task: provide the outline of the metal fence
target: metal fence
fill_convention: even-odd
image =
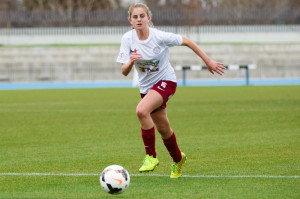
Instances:
[[[212,9],[160,9],[152,10],[153,16],[153,21],[156,26],[188,26],[211,25],[257,25],[296,24],[300,24],[300,10],[296,8],[263,8],[259,9],[255,8],[239,9],[231,8],[224,9],[214,8]],[[11,11],[4,11],[0,12],[0,28],[43,27],[80,27],[84,26],[90,27],[113,26],[129,26],[127,10],[123,9],[118,9],[116,10],[106,10],[84,11],[75,10],[73,11],[19,11],[15,12]]]
[[[0,29],[0,36],[42,36],[53,35],[51,36],[60,35],[105,35],[112,35],[116,34],[121,35],[130,30],[129,26],[104,26],[100,27],[58,27],[24,28],[4,28]],[[240,33],[259,32],[291,32],[300,33],[300,25],[245,25],[226,26],[224,25],[214,26],[210,26],[157,26],[157,28],[164,31],[178,33],[187,35],[193,33],[193,34],[210,33],[225,33],[236,32]]]

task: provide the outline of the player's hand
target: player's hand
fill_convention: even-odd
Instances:
[[[222,76],[224,72],[225,68],[226,69],[223,65],[225,64],[218,62],[216,62],[212,60],[209,61],[211,62],[207,63],[207,67],[209,71],[213,74],[215,73],[213,72],[215,72]]]
[[[138,59],[142,57],[142,55],[138,53],[134,52],[135,53],[132,53],[130,57],[130,61],[133,63],[138,60]]]
[[[135,48],[132,54],[131,53],[130,60],[133,65],[135,61],[142,57],[142,55],[138,53],[137,54],[137,50]]]

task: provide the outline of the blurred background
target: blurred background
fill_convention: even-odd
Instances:
[[[6,83],[45,82],[88,82],[111,81],[132,81],[133,73],[128,77],[122,77],[120,64],[115,62],[117,56],[122,35],[131,29],[128,20],[128,7],[132,4],[138,2],[147,3],[153,14],[152,21],[157,29],[173,32],[191,38],[213,59],[233,66],[249,65],[256,66],[246,75],[244,70],[234,67],[226,72],[224,77],[213,77],[206,71],[189,71],[185,74],[188,81],[223,80],[244,80],[245,76],[250,74],[250,83],[256,81],[268,81],[274,84],[300,84],[300,0],[146,0],[142,1],[126,0],[0,0],[0,83]],[[203,65],[204,63],[189,49],[185,47],[170,47],[172,66],[179,66]],[[177,70],[177,75],[180,82],[184,78],[182,70]]]

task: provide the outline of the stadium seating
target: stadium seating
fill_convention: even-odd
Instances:
[[[119,46],[93,46],[91,47],[27,47],[15,48],[11,47],[7,48],[4,47],[0,48],[0,81],[5,82],[25,82],[48,81],[59,82],[82,81],[122,80],[132,77],[131,73],[129,77],[122,77],[120,65],[115,61],[119,51]],[[250,72],[252,78],[292,78],[300,76],[298,62],[299,58],[300,46],[296,45],[283,44],[257,45],[199,45],[210,57],[227,65],[234,64],[244,65],[253,64],[257,65],[257,69]],[[189,49],[185,47],[170,47],[172,65],[203,65],[203,62]],[[206,71],[196,71],[187,73],[187,79],[211,78],[211,75]],[[239,70],[227,72],[223,78],[244,78],[244,71]],[[177,71],[179,80],[181,77],[181,72]]]

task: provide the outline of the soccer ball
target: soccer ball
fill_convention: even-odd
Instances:
[[[101,174],[100,179],[100,184],[101,186],[104,190],[105,191],[111,194],[119,194],[125,191],[129,186],[130,182],[130,178],[129,174],[126,169],[121,166],[117,165],[111,165],[107,167],[106,167]]]

